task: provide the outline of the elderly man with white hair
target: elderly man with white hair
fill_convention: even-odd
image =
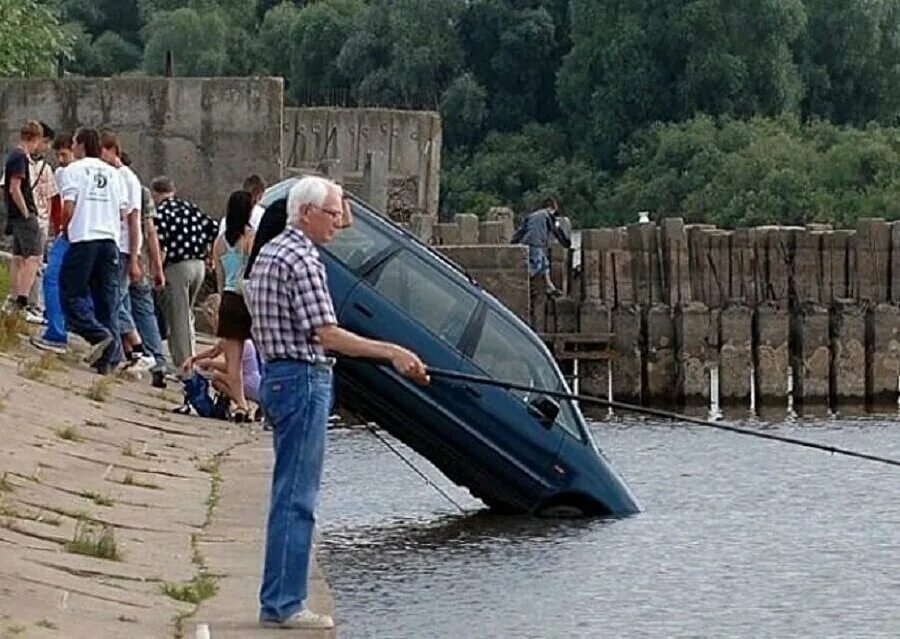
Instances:
[[[265,626],[287,628],[333,628],[331,617],[313,612],[306,607],[312,537],[323,462],[327,421],[332,401],[332,353],[389,361],[398,372],[423,385],[429,382],[426,366],[415,354],[397,345],[365,339],[338,326],[329,291],[325,269],[315,245],[329,243],[336,231],[350,222],[341,187],[321,177],[303,177],[290,190],[287,203],[287,228],[261,249],[244,290],[252,318],[252,335],[264,364],[259,400],[273,426],[275,460],[268,517],[264,570],[260,595],[260,623]]]

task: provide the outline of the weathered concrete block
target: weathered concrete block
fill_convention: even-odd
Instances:
[[[757,404],[782,403],[786,401],[789,358],[789,316],[787,312],[770,305],[758,307],[754,316],[756,340],[754,358],[755,379],[757,388]]]
[[[479,232],[478,243],[483,244],[494,244],[492,245],[507,243],[503,241],[504,222],[500,221],[488,221],[479,223]]]
[[[822,279],[821,269],[822,263],[822,234],[801,229],[795,236],[796,240],[794,264],[794,275],[795,289],[798,302],[803,303],[820,303],[822,297],[821,293]]]
[[[625,228],[611,229],[614,242],[614,248],[610,250],[609,277],[611,284],[611,294],[615,305],[629,305],[637,302],[634,283],[632,257],[628,249],[628,236]]]
[[[797,403],[827,403],[830,393],[831,365],[831,356],[830,349],[831,343],[829,331],[830,323],[829,311],[825,306],[809,304],[798,315],[792,318],[792,338],[794,345],[791,361],[794,377],[794,398]]]
[[[836,400],[854,403],[861,402],[865,399],[866,382],[865,315],[859,307],[847,304],[833,307],[831,315],[833,394]]]
[[[583,300],[579,306],[579,313],[578,332],[585,334],[599,334],[612,332],[610,307],[604,303],[598,300]]]
[[[638,303],[646,305],[663,302],[663,295],[661,275],[662,267],[660,260],[661,255],[659,243],[659,229],[652,223],[631,225],[627,227],[628,249],[631,255],[632,274],[636,299]]]
[[[891,229],[886,221],[880,218],[860,218],[857,223],[856,241],[857,263],[856,275],[857,277],[856,296],[859,301],[874,304],[887,302],[889,294],[888,285],[890,266]]]
[[[900,379],[900,308],[886,304],[881,304],[867,313],[866,320],[867,335],[866,340],[866,391],[868,399],[875,403],[896,406],[898,395],[898,379]]]
[[[459,228],[460,238],[460,243],[464,245],[478,244],[479,238],[479,219],[477,215],[471,214],[458,214],[453,218]]]
[[[773,304],[781,309],[787,309],[789,300],[789,279],[792,274],[795,248],[796,235],[801,229],[794,227],[784,227],[771,226],[756,228],[756,258],[758,266],[758,282],[757,287],[761,294],[761,299]]]
[[[613,395],[616,400],[628,402],[640,402],[642,393],[641,371],[642,365],[641,336],[641,320],[639,307],[631,305],[614,308],[612,315],[612,320],[614,336],[613,340],[615,356],[612,364],[613,374]]]
[[[609,389],[609,373],[610,365],[608,361],[604,360],[584,360],[579,362],[579,391],[583,394],[598,396],[604,398],[608,397]]]
[[[684,222],[682,218],[665,218],[661,221],[660,234],[663,256],[662,274],[663,296],[663,301],[673,307],[691,301],[688,242]]]
[[[437,216],[421,214],[414,214],[410,216],[409,226],[410,232],[423,242],[429,244],[434,243],[434,229],[437,222]]]
[[[486,290],[491,293],[525,321],[529,321],[530,295],[529,277],[527,271],[527,248],[520,245],[471,245],[467,246],[438,246],[439,250],[452,260],[459,264]]]
[[[457,246],[461,244],[460,237],[459,226],[454,223],[436,223],[433,228],[434,233],[433,237],[436,244],[441,245]]]
[[[675,367],[676,347],[674,317],[670,307],[656,304],[646,310],[647,341],[645,356],[646,378],[645,398],[653,401],[672,402],[675,398],[675,391],[676,371]]]
[[[890,223],[891,239],[891,270],[892,274],[891,283],[891,301],[894,303],[900,303],[900,222],[895,222]]]
[[[739,404],[748,405],[751,395],[751,370],[753,361],[752,348],[752,329],[753,313],[751,309],[745,306],[732,305],[719,312],[719,369],[720,403],[725,404]]]
[[[708,303],[709,268],[708,251],[708,241],[703,232],[709,230],[715,230],[715,225],[699,224],[690,224],[685,227],[688,238],[689,258],[689,268],[691,291],[691,299],[696,302]]]
[[[586,300],[595,300],[599,301],[601,298],[601,253],[597,250],[590,250],[582,249],[581,269],[582,285],[582,298]]]
[[[757,300],[757,296],[755,276],[754,249],[754,229],[736,229],[731,236],[730,298],[730,302],[753,306]]]
[[[570,275],[572,271],[571,266],[571,250],[565,248],[558,244],[552,244],[549,249],[549,255],[551,279],[557,287],[561,289],[565,295],[570,295]]]
[[[715,360],[715,350],[709,345],[712,328],[710,310],[704,305],[696,302],[676,308],[675,319],[677,350],[677,370],[676,395],[679,402],[687,404],[705,403],[709,400],[710,392],[709,371]]]
[[[855,231],[845,230],[837,230],[832,233],[831,268],[832,293],[831,300],[837,300],[853,297],[850,282],[851,264],[850,241],[855,235]]]
[[[366,153],[363,171],[363,187],[362,196],[377,212],[388,215],[388,158],[386,152],[382,150],[371,150]]]
[[[578,330],[579,310],[577,301],[569,297],[565,297],[552,300],[550,300],[547,306],[548,317],[547,322],[547,332],[560,333],[576,333]]]

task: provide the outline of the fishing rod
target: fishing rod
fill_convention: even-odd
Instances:
[[[900,460],[860,452],[810,441],[712,421],[660,409],[640,406],[602,398],[590,395],[577,394],[561,391],[539,389],[532,386],[476,375],[436,368],[428,367],[427,372],[432,377],[449,379],[538,394],[559,399],[569,400],[672,420],[681,421],[738,434],[781,442],[827,452],[900,467]]]
[[[367,428],[372,434],[394,454],[398,457],[420,477],[425,481],[425,483],[435,490],[445,499],[458,509],[461,513],[466,514],[466,510],[445,491],[419,469],[395,447],[386,439],[380,435],[374,426],[370,424]]]

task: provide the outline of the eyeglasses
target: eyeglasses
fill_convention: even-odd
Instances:
[[[342,218],[344,214],[342,211],[315,206],[313,207],[318,210],[329,215],[334,222],[339,222]]]

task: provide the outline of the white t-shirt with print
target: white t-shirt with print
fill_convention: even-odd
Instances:
[[[97,158],[88,157],[77,161],[67,167],[64,179],[63,198],[64,202],[75,202],[75,208],[68,227],[68,236],[71,243],[100,240],[112,240],[118,243],[120,236],[122,215],[129,207],[128,198],[117,169]]]
[[[142,204],[142,193],[140,181],[136,175],[128,166],[123,165],[117,169],[122,182],[122,184],[125,189],[128,202],[127,209],[128,212],[136,210],[140,225],[140,220]],[[122,220],[121,225],[120,238],[118,244],[120,252],[124,254],[130,254],[130,232],[127,217]],[[138,252],[140,252],[141,244],[141,238],[139,234],[138,239]]]

